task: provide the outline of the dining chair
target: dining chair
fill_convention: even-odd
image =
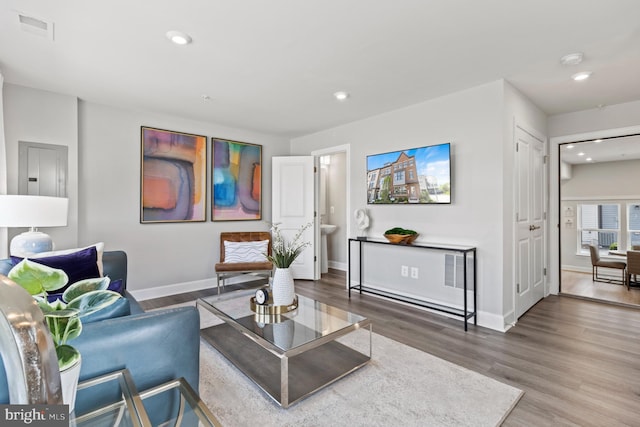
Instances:
[[[593,245],[589,245],[592,267],[592,280],[607,283],[619,283],[623,285],[627,283],[626,271],[627,263],[620,261],[609,261],[600,259],[598,248]],[[622,276],[621,280],[610,277],[598,276],[598,268],[603,268],[618,269],[622,270]]]
[[[633,283],[637,283],[636,275],[640,275],[640,251],[636,250],[627,251],[627,274],[626,281],[627,289],[630,289],[631,279],[632,274],[635,282]]]

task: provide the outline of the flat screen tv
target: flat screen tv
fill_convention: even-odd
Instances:
[[[451,204],[451,158],[450,143],[436,145],[372,155],[367,155],[367,204]]]

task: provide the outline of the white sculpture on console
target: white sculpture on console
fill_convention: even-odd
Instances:
[[[365,208],[359,208],[354,211],[354,217],[357,223],[359,231],[357,238],[360,240],[365,240],[367,239],[366,235],[366,231],[369,227],[370,221],[369,217]]]

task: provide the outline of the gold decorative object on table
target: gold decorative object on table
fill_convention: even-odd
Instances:
[[[262,323],[276,323],[282,321],[281,315],[296,310],[298,307],[298,298],[295,294],[292,304],[286,305],[274,305],[271,297],[268,304],[257,304],[255,297],[250,297],[250,308],[255,314],[256,321]]]

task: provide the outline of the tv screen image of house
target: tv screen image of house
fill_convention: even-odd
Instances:
[[[451,160],[450,143],[372,155],[367,155],[367,204],[449,204],[451,200]]]

